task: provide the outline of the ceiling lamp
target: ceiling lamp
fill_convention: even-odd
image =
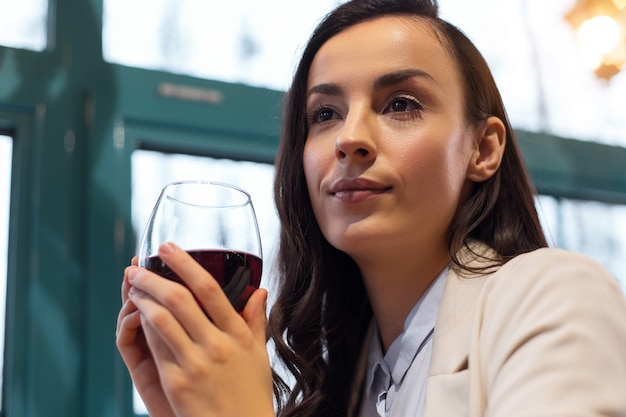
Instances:
[[[626,66],[626,0],[577,0],[575,6],[565,15],[566,19],[576,32],[584,59],[599,78],[608,80],[621,71]]]

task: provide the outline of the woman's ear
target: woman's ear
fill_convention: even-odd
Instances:
[[[506,143],[506,130],[503,122],[497,117],[491,115],[476,132],[477,134],[474,148],[468,168],[467,179],[476,182],[483,182],[493,176],[498,169],[501,163]]]

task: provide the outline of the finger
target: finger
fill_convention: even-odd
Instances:
[[[187,253],[172,243],[165,243],[159,249],[159,255],[164,262],[183,280],[200,302],[202,306],[213,322],[218,328],[227,331],[234,325],[241,325],[241,316],[236,312],[219,284],[209,272],[208,272]]]
[[[116,336],[120,331],[125,317],[138,310],[132,301],[128,300],[124,302],[124,303],[118,314],[117,324],[116,329]]]
[[[136,265],[130,265],[132,266],[127,266],[124,271],[124,275],[121,288],[121,295],[122,303],[125,303],[128,298],[128,292],[131,286],[129,282],[129,275],[133,273],[133,271],[137,268]]]
[[[247,322],[251,332],[259,344],[265,345],[267,341],[267,337],[266,333],[267,329],[267,318],[266,314],[268,294],[267,290],[263,289],[257,289],[251,296],[242,313],[244,320]]]
[[[207,337],[212,337],[212,333],[217,331],[216,327],[207,317],[205,313],[198,304],[196,299],[189,289],[180,283],[168,280],[144,268],[137,268],[129,272],[129,281],[132,285],[131,294],[133,289],[143,292],[157,302],[161,308],[165,308],[173,318],[175,318],[181,328],[185,329],[187,335],[191,340],[196,341],[206,340]],[[146,308],[150,308],[150,303],[142,305]],[[189,259],[191,263],[195,263],[190,257]],[[208,274],[202,268],[203,273]]]
[[[145,350],[143,350],[145,347],[144,343],[141,339],[141,316],[139,310],[134,311],[120,319],[119,329],[116,333],[116,345],[121,354],[124,361],[131,370],[135,365],[144,359]]]
[[[177,352],[171,349],[170,345],[167,340],[163,338],[162,333],[160,328],[155,326],[145,315],[141,315],[141,323],[146,341],[154,359],[154,362],[161,376],[165,373],[164,372],[169,364],[177,365],[179,363],[174,352]]]
[[[194,344],[185,329],[172,313],[152,296],[144,292],[133,287],[130,292],[130,298],[141,313],[141,323],[150,349],[156,357],[158,354],[165,358],[172,358],[175,356],[182,364],[183,358],[183,352],[194,347]],[[199,311],[197,315],[201,315]],[[149,330],[145,327],[148,326]]]

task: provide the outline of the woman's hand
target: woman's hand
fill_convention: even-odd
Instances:
[[[121,295],[123,304],[118,316],[116,335],[116,343],[119,351],[141,396],[149,410],[152,417],[166,417],[175,415],[162,388],[158,371],[152,354],[147,344],[141,324],[140,312],[129,298],[130,285],[128,277],[137,270],[137,257],[134,257],[130,265],[125,269]]]
[[[273,416],[272,378],[266,346],[266,323],[265,306],[268,292],[258,289],[249,300],[241,315],[234,310],[217,282],[185,252],[171,244],[163,244],[158,255],[185,282],[189,289],[136,266],[127,268],[122,289],[124,303],[118,322],[118,347],[151,416],[262,416]]]

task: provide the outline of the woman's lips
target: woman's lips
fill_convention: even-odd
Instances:
[[[331,189],[330,193],[337,199],[343,202],[352,203],[364,201],[377,195],[386,192],[392,188],[368,179],[343,179],[336,182]]]
[[[363,201],[375,195],[380,194],[386,191],[382,189],[362,189],[360,190],[349,190],[341,191],[334,193],[334,197],[344,202],[352,203],[357,202]]]

